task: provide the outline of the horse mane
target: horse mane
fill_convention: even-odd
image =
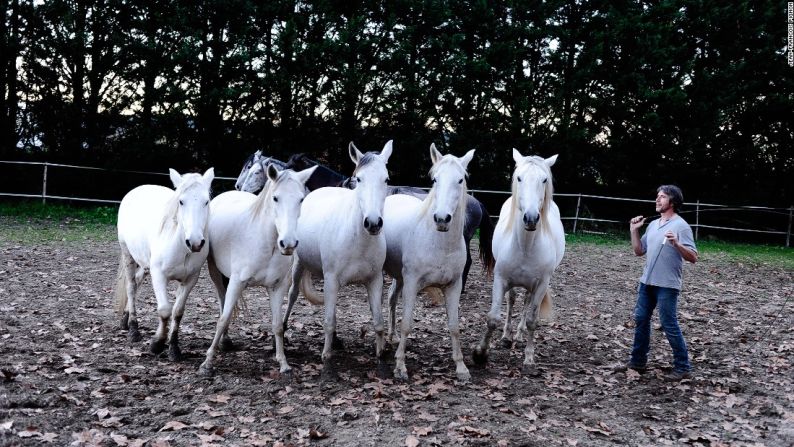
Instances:
[[[464,180],[463,185],[464,193],[460,196],[453,219],[462,219],[463,226],[465,226],[467,221],[468,216],[466,212],[466,207],[468,195],[467,179],[468,175],[467,171],[464,168]],[[419,215],[421,220],[426,215],[432,207],[436,199],[436,188],[432,187],[423,201]],[[438,167],[449,159],[446,160],[442,158],[439,162],[433,165],[429,171],[429,175],[432,179],[438,171]]]
[[[178,224],[177,220],[179,203],[179,196],[184,192],[194,188],[202,186],[202,178],[201,174],[192,173],[183,175],[183,180],[170,199],[166,203],[163,217],[160,228],[160,233],[171,231],[175,230]]]
[[[530,156],[525,158],[525,162],[537,166],[547,175],[547,179],[544,197],[540,211],[539,225],[542,232],[546,232],[549,228],[547,216],[547,211],[553,199],[553,176],[551,170],[545,163],[545,159],[539,156]],[[511,230],[517,215],[517,194],[518,190],[516,174],[518,169],[514,170],[511,186],[512,199],[510,215],[506,225],[506,230]]]
[[[360,158],[353,172],[353,176],[356,176],[358,170],[364,167],[369,164],[373,161],[378,157],[379,153],[373,152],[367,152]]]
[[[266,210],[275,189],[276,185],[290,178],[286,170],[282,171],[279,171],[275,181],[266,181],[264,188],[260,191],[255,200],[250,207],[252,221],[258,217]]]

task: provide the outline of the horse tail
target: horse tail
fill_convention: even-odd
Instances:
[[[304,272],[299,281],[299,289],[311,304],[316,305],[320,305],[324,303],[324,296],[315,289],[313,284],[311,280],[311,274],[308,271]]]
[[[126,267],[123,252],[119,256],[119,265],[117,275],[115,290],[115,309],[120,313],[125,312],[128,300],[127,289],[127,280]]]
[[[539,314],[538,316],[539,320],[544,320],[549,321],[553,319],[554,315],[553,308],[553,304],[550,289],[547,289],[542,301],[540,305]]]
[[[423,290],[428,296],[434,306],[439,306],[445,302],[445,296],[441,288],[431,286],[424,289]]]
[[[480,201],[482,216],[479,227],[479,248],[480,258],[487,275],[492,275],[495,264],[495,259],[492,250],[492,242],[495,228],[487,209],[484,204]]]

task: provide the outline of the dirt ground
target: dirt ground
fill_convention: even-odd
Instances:
[[[26,245],[0,244],[0,445],[155,446],[180,445],[584,445],[794,445],[794,304],[780,308],[792,296],[792,271],[771,266],[742,264],[718,254],[703,254],[698,264],[687,266],[679,314],[694,368],[694,379],[673,384],[661,379],[671,363],[670,349],[661,331],[653,331],[651,369],[644,374],[615,372],[609,367],[625,359],[631,346],[634,292],[642,261],[630,254],[630,248],[583,244],[570,247],[553,279],[556,319],[536,333],[538,368],[530,374],[521,373],[522,350],[499,348],[496,334],[488,365],[480,368],[471,362],[471,346],[483,331],[490,300],[490,283],[476,263],[461,303],[461,329],[466,362],[473,376],[470,383],[456,382],[443,308],[424,300],[417,306],[407,362],[411,379],[405,383],[376,377],[373,334],[363,288],[347,288],[338,308],[338,329],[346,347],[337,353],[339,380],[321,381],[322,312],[301,298],[296,306],[286,354],[295,374],[291,382],[279,378],[269,327],[270,311],[262,289],[247,290],[248,306],[230,330],[241,349],[216,357],[217,376],[207,379],[196,374],[214,333],[217,314],[216,296],[205,270],[191,296],[181,328],[181,345],[185,359],[177,363],[149,353],[148,342],[156,326],[155,301],[147,279],[137,306],[144,341],[131,344],[119,326],[112,302],[118,250],[115,241]]]

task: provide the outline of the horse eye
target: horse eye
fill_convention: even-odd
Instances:
[[[278,197],[276,196],[273,197],[274,202],[278,202]]]
[[[385,183],[388,184],[390,180],[389,178],[386,178]]]
[[[520,176],[518,177],[517,178],[518,183],[519,182],[523,181],[522,180]]]
[[[206,202],[205,200],[204,206],[207,206],[209,203],[208,199]]]
[[[180,206],[184,205],[183,201],[181,200],[179,200],[179,204]]]
[[[460,179],[458,183],[461,184],[463,183],[463,179]]]
[[[541,182],[545,184],[547,181],[548,180],[544,178],[543,182]]]
[[[300,201],[300,203],[303,203],[304,199],[305,198],[301,198]]]
[[[437,178],[433,178],[432,180],[433,181],[431,182],[435,184],[437,180],[435,179]]]

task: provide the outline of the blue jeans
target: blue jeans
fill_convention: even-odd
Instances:
[[[641,282],[638,288],[637,303],[635,309],[635,330],[634,343],[631,355],[630,365],[644,367],[647,363],[648,355],[650,347],[651,321],[654,309],[658,306],[661,324],[673,352],[674,366],[674,372],[685,372],[691,370],[686,344],[677,320],[677,301],[680,291],[676,289],[647,285]]]

